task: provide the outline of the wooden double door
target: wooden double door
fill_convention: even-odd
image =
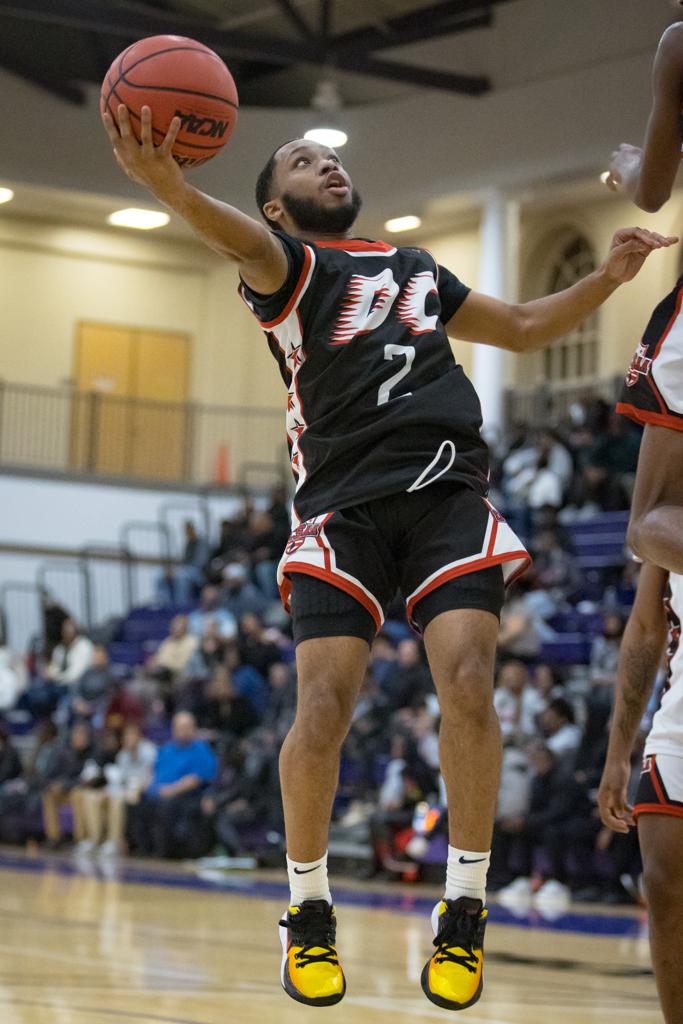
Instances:
[[[81,321],[77,326],[74,368],[76,390],[72,407],[71,430],[71,463],[76,467],[104,475],[118,475],[170,480],[183,479],[188,475],[191,453],[189,390],[190,360],[190,337],[182,333],[147,330]]]

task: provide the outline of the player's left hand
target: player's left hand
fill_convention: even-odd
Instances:
[[[620,192],[628,189],[631,183],[639,177],[643,156],[643,150],[638,147],[623,142],[612,154],[608,173],[605,182],[608,189],[615,192]]]
[[[632,280],[640,270],[648,256],[655,250],[668,247],[679,241],[678,237],[672,236],[665,236],[640,228],[635,227],[622,229],[616,232],[612,240],[610,251],[602,269],[608,277],[619,284]]]

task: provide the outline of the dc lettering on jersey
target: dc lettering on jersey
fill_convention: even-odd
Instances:
[[[639,376],[649,376],[652,364],[652,359],[647,357],[647,349],[641,342],[628,369],[625,380],[628,387],[633,387],[637,383]]]
[[[342,303],[340,313],[330,337],[330,344],[334,346],[347,345],[356,337],[374,330],[383,324],[392,310],[401,290],[395,280],[391,269],[387,268],[372,278],[356,274],[351,277]],[[427,316],[425,307],[428,294],[438,295],[436,280],[431,272],[425,271],[411,277],[402,290],[396,308],[398,318],[408,329],[412,336],[436,331],[438,316]]]

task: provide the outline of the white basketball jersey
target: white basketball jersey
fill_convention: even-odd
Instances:
[[[680,642],[681,622],[683,615],[683,576],[671,573],[669,577],[669,593],[666,599],[667,616],[669,621],[668,660],[668,677],[659,708],[653,719],[652,727],[646,743],[645,754],[666,754],[683,757],[683,646]]]

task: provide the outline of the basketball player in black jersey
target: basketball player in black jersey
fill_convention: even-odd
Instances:
[[[567,291],[523,305],[510,305],[471,291],[424,250],[350,237],[361,202],[335,151],[301,139],[286,143],[274,153],[258,180],[257,200],[265,225],[189,186],[169,153],[179,125],[174,122],[163,145],[153,148],[149,109],[143,109],[140,145],[135,139],[124,107],[117,109],[118,128],[106,114],[104,124],[122,169],[185,219],[207,245],[239,266],[241,294],[264,329],[287,388],[287,429],[296,484],[292,534],[279,569],[282,597],[293,616],[298,678],[297,718],[282,748],[280,770],[285,813],[291,904],[281,923],[283,987],[292,998],[309,1005],[330,1006],[343,998],[346,984],[335,946],[336,923],[327,877],[327,838],[343,743],[367,665],[370,645],[396,588],[402,589],[411,621],[422,632],[441,707],[441,766],[448,793],[451,826],[446,892],[432,914],[435,951],[423,970],[422,986],[430,1001],[453,1011],[473,1004],[481,993],[486,879],[501,756],[499,725],[492,705],[493,671],[499,617],[506,583],[525,567],[529,557],[507,524],[487,500],[488,454],[480,435],[481,415],[477,395],[452,355],[448,335],[522,352],[540,348],[571,331],[641,267],[649,253],[674,241],[634,227],[617,233],[604,266]]]
[[[681,275],[674,289],[655,309],[628,370],[617,410],[645,427],[640,453],[629,524],[629,543],[640,558],[679,575],[683,573],[683,369],[683,279]],[[648,212],[658,211],[670,197],[680,164],[683,138],[683,22],[669,27],[663,35],[655,57],[652,75],[653,100],[643,148],[625,144],[613,153],[606,184],[612,190],[628,196],[639,208]]]

